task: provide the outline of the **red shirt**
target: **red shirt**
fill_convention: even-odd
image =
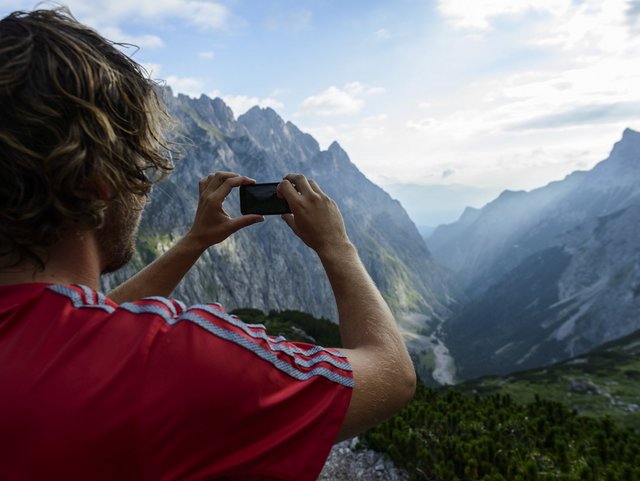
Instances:
[[[267,336],[263,326],[246,324],[215,305],[196,305],[186,308],[181,302],[159,297],[118,305],[88,287],[41,284],[0,286],[0,479],[4,481],[25,480],[112,480],[313,480],[317,478],[340,427],[349,404],[353,383],[350,364],[339,351]]]

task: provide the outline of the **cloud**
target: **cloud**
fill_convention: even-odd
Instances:
[[[225,26],[228,19],[228,13],[227,8],[222,5],[213,2],[195,1],[188,1],[184,3],[182,12],[177,16],[181,16],[191,23],[203,29],[210,29],[217,30],[221,29]]]
[[[405,123],[407,128],[419,131],[428,131],[437,124],[436,119],[429,117],[430,118],[425,118],[417,120],[409,120]]]
[[[225,6],[215,1],[193,0],[82,0],[64,0],[63,4],[69,7],[73,14],[82,22],[94,28],[107,38],[117,42],[129,43],[146,48],[158,48],[164,45],[163,40],[157,35],[141,33],[136,35],[123,31],[121,26],[124,22],[155,26],[163,22],[172,23],[180,21],[202,30],[221,30],[227,28],[229,24],[237,20]],[[5,6],[14,9],[32,9],[37,4],[22,0]],[[60,3],[46,2],[37,5],[43,8],[52,8]]]
[[[446,169],[442,172],[441,177],[443,179],[445,179],[454,175],[455,173],[456,172],[452,169]]]
[[[67,0],[65,3],[80,16],[91,16],[99,24],[111,24],[134,19],[139,21],[154,22],[165,19],[170,20],[180,19],[190,24],[203,29],[222,29],[230,19],[230,13],[226,7],[219,3],[211,1],[193,0],[96,0],[89,2],[82,0]],[[99,16],[95,16],[95,12],[99,12]]]
[[[295,11],[272,15],[268,16],[264,21],[264,25],[267,30],[274,31],[281,31],[283,30],[296,32],[308,30],[311,26],[313,15],[310,10],[301,9]]]
[[[62,4],[68,7],[81,22],[97,30],[101,35],[115,42],[130,44],[147,49],[164,47],[164,41],[160,36],[144,32],[140,25],[156,27],[164,22],[174,24],[179,21],[201,30],[225,30],[231,23],[242,24],[242,20],[236,17],[223,5],[218,1],[200,0],[95,0],[90,1],[82,0],[47,1],[39,3],[25,0],[1,1],[4,10],[30,10],[36,8],[53,8]],[[123,30],[124,22],[138,24],[135,34]]]
[[[159,78],[160,73],[162,69],[162,65],[155,63],[142,63],[141,65],[143,68],[148,74],[151,79],[155,79]]]
[[[333,86],[322,92],[309,97],[304,100],[300,109],[301,113],[313,114],[325,116],[328,115],[335,115],[355,113],[362,109],[364,105],[364,100],[356,98],[345,91]]]
[[[188,77],[180,77],[171,75],[165,78],[166,82],[173,90],[174,94],[181,93],[196,98],[200,97],[204,90],[204,82],[200,79]]]
[[[351,95],[355,96],[364,95],[369,95],[383,93],[385,90],[381,87],[371,87],[356,81],[357,82],[350,82],[344,86],[344,91]]]
[[[545,129],[588,124],[616,122],[622,120],[637,119],[640,111],[640,102],[618,102],[609,104],[580,106],[566,111],[553,114],[540,116],[526,121],[515,124],[510,127],[511,130]]]
[[[369,116],[362,118],[351,118],[349,122],[340,122],[330,121],[323,125],[298,125],[302,130],[309,133],[318,141],[321,146],[327,147],[334,141],[338,140],[342,146],[343,142],[350,145],[364,143],[370,146],[380,146],[384,141],[390,137],[389,131],[394,128],[394,123],[389,121],[389,116],[383,112],[375,115]]]
[[[162,39],[156,35],[147,34],[135,35],[122,31],[119,27],[111,25],[113,26],[105,26],[100,29],[100,34],[112,41],[120,43],[131,44],[143,48],[159,48],[164,46],[164,43]]]
[[[198,57],[207,60],[211,60],[213,59],[215,55],[213,51],[202,51],[198,53]]]
[[[384,41],[389,40],[392,38],[392,34],[389,30],[385,28],[382,28],[374,32],[374,38],[378,40]]]
[[[221,95],[217,92],[211,92],[210,97],[220,96],[224,101],[233,111],[236,117],[244,113],[254,106],[266,107],[270,107],[276,110],[284,108],[284,104],[278,100],[272,97],[260,98],[251,96],[239,95]]]
[[[382,93],[385,89],[378,87],[371,87],[359,82],[352,82],[347,84],[342,88],[331,86],[318,94],[307,97],[302,103],[298,113],[307,114],[311,114],[323,116],[351,114],[359,112],[365,104],[365,100],[361,97]]]
[[[447,22],[455,28],[479,31],[487,31],[492,29],[491,22],[501,16],[520,15],[534,11],[556,16],[566,11],[571,5],[571,0],[476,0],[472,1],[466,0],[438,0],[437,9]]]
[[[366,117],[356,126],[356,133],[360,135],[360,137],[372,141],[379,139],[387,133],[388,129],[387,123],[388,117],[386,114],[378,114],[378,115]]]
[[[640,0],[629,0],[625,13],[627,20],[629,26],[633,29],[637,27],[640,19]]]

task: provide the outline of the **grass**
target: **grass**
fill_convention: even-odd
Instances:
[[[585,416],[596,417],[608,416],[619,425],[640,431],[640,333],[635,333],[582,356],[544,368],[518,372],[505,377],[489,376],[465,382],[457,387],[461,390],[485,395],[497,393],[510,395],[518,402],[524,403],[531,402],[537,397],[564,403]],[[580,390],[577,384],[581,382],[595,387],[593,389]]]

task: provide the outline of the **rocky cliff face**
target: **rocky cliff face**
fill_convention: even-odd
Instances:
[[[455,270],[472,299],[463,311],[446,323],[447,343],[457,362],[459,375],[466,378],[489,373],[502,373],[546,364],[575,355],[640,328],[640,134],[627,129],[607,159],[588,172],[576,172],[564,180],[530,192],[506,192],[482,209],[467,212],[457,223],[438,228],[428,242],[436,259]]]
[[[424,317],[424,323],[439,322],[449,314],[449,305],[454,296],[446,276],[435,264],[420,234],[399,203],[365,177],[349,159],[345,151],[335,142],[324,152],[311,136],[302,132],[292,123],[283,121],[274,110],[255,107],[237,119],[222,100],[205,97],[194,99],[181,95],[175,97],[165,90],[165,100],[180,126],[180,131],[190,144],[171,177],[156,187],[142,219],[137,256],[129,266],[105,278],[103,287],[106,291],[163,252],[187,230],[194,215],[197,202],[197,182],[203,176],[219,170],[240,172],[262,182],[278,181],[289,172],[302,173],[316,180],[324,191],[337,202],[343,214],[348,232],[364,263],[398,318],[417,313]],[[266,311],[273,309],[295,309],[331,319],[337,318],[333,296],[317,256],[298,239],[278,216],[272,216],[262,223],[240,231],[224,242],[209,249],[178,287],[175,296],[189,302],[217,301],[230,309],[250,306]],[[239,215],[239,195],[234,190],[224,206],[231,215]]]

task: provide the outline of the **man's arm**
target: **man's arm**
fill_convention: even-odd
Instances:
[[[199,183],[199,202],[194,221],[190,231],[165,253],[135,275],[107,294],[116,304],[151,296],[169,296],[189,270],[207,248],[224,240],[239,229],[264,220],[260,215],[248,215],[231,218],[223,209],[224,200],[234,187],[247,184],[254,184],[255,180],[229,172],[218,172],[202,179]]]
[[[416,375],[410,358],[392,313],[362,264],[355,248],[348,238],[342,217],[335,202],[322,192],[316,183],[300,175],[288,175],[279,186],[279,192],[289,203],[292,213],[282,216],[288,225],[307,245],[316,251],[324,267],[333,290],[338,309],[343,350],[352,365],[355,384],[350,405],[339,435],[339,439],[349,438],[391,416],[401,409],[415,395]]]

